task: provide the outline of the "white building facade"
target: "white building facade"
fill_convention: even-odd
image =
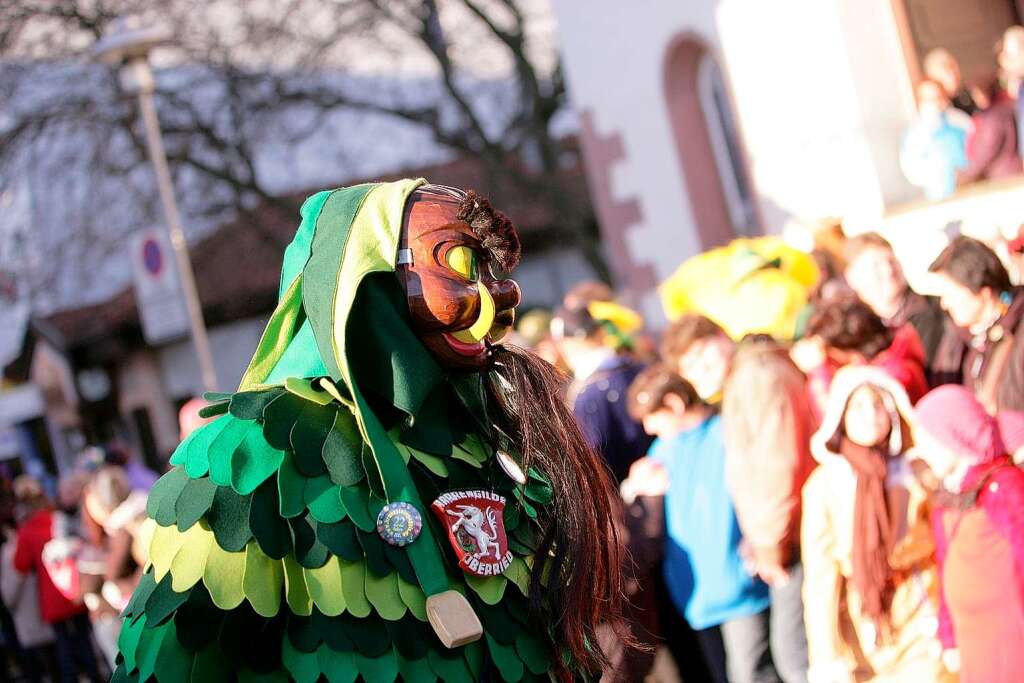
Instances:
[[[945,46],[955,53],[968,75],[993,62],[992,47],[1005,28],[1020,20],[1014,0],[704,0],[595,3],[578,0],[554,0],[571,99],[580,114],[582,142],[592,194],[619,288],[656,318],[660,314],[653,288],[687,257],[738,236],[779,232],[788,221],[840,216],[850,225],[879,226],[889,210],[916,197],[899,170],[898,153],[902,134],[915,112],[913,85],[920,77],[920,58],[933,47]]]

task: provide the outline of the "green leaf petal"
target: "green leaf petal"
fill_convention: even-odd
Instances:
[[[130,672],[136,670],[137,665],[135,656],[139,642],[145,628],[145,617],[143,616],[134,622],[129,621],[123,624],[117,642],[119,651],[123,657],[126,669]]]
[[[300,565],[305,568],[316,569],[323,566],[329,555],[329,550],[323,542],[317,537],[317,522],[308,515],[301,518],[294,518],[289,521],[293,542],[295,557]]]
[[[358,618],[367,618],[371,612],[371,604],[368,599],[365,590],[365,582],[367,573],[362,557],[354,562],[339,560],[342,579],[342,590],[349,613]]]
[[[384,576],[391,573],[391,565],[386,558],[384,551],[384,547],[385,543],[376,532],[365,532],[358,530],[357,536],[362,547],[366,558],[366,564],[369,571],[380,576]]]
[[[336,556],[330,556],[324,566],[318,569],[303,569],[307,587],[314,603],[321,612],[328,616],[336,616],[345,611],[346,605],[343,594],[339,562]]]
[[[343,487],[353,486],[359,483],[365,475],[362,467],[361,456],[363,441],[353,416],[345,411],[340,409],[330,432],[324,442],[322,456],[332,481]]]
[[[188,600],[175,612],[174,621],[174,626],[178,641],[186,649],[193,652],[202,650],[216,641],[224,615],[212,602],[206,589],[190,590]]]
[[[226,487],[220,487],[216,490],[213,502],[207,514],[207,522],[214,533],[218,545],[226,551],[241,551],[252,536],[249,524],[251,497],[241,497],[231,489]]]
[[[373,658],[357,653],[355,657],[359,671],[366,683],[392,683],[398,675],[398,664],[393,651],[389,650],[383,656]]]
[[[317,537],[334,554],[347,561],[357,561],[362,565],[364,554],[356,534],[356,527],[349,521],[345,521],[335,524],[318,524],[316,530]]]
[[[185,469],[187,474],[193,478],[204,476],[209,472],[210,464],[210,451],[215,440],[233,420],[223,417],[200,427],[190,435],[185,456]]]
[[[488,649],[498,671],[503,679],[508,683],[517,683],[523,677],[524,671],[523,663],[519,658],[514,646],[499,644],[490,634],[485,634]]]
[[[522,595],[527,597],[529,596],[530,570],[521,557],[515,557],[508,569],[504,572],[504,576],[506,577],[516,585]]]
[[[426,656],[419,659],[408,659],[402,656],[400,652],[397,655],[399,671],[402,680],[417,683],[433,683],[436,679],[436,675],[430,666],[429,660]]]
[[[205,648],[196,654],[193,664],[190,681],[198,682],[203,681],[225,681],[230,679],[231,672],[230,663],[217,646],[213,644]]]
[[[339,489],[332,484],[331,487],[326,490],[309,503],[310,514],[319,522],[324,523],[337,523],[344,519],[346,515],[346,511],[341,501]]]
[[[398,576],[395,572],[378,578],[373,572],[366,572],[365,577],[365,591],[367,598],[381,617],[388,621],[396,621],[405,615],[407,608],[401,598],[398,588]]]
[[[175,514],[179,530],[184,532],[197,522],[209,509],[212,504],[216,490],[216,485],[207,478],[203,477],[198,479],[189,479],[175,503]]]
[[[317,632],[321,640],[328,648],[340,652],[355,652],[356,648],[354,643],[349,636],[349,627],[351,620],[345,615],[337,617],[328,617],[318,610],[314,609],[310,620],[313,630]]]
[[[295,683],[315,683],[320,675],[320,664],[316,653],[307,653],[296,650],[292,645],[289,639],[285,638],[282,644],[282,663],[291,675]]]
[[[469,669],[474,680],[478,680],[482,677],[482,673],[485,659],[485,643],[479,640],[470,643],[463,648],[463,654]]]
[[[181,467],[176,467],[159,479],[154,485],[150,492],[147,502],[147,515],[156,521],[162,526],[170,526],[174,524],[176,519],[175,507],[177,499],[190,479]]]
[[[272,400],[263,412],[264,423],[263,428],[265,438],[270,445],[280,450],[286,450],[291,448],[290,436],[292,429],[300,415],[306,402],[289,392],[283,392]]]
[[[404,604],[408,607],[411,614],[417,619],[422,622],[427,621],[426,607],[425,606],[426,596],[420,587],[416,584],[405,581],[399,578],[398,583],[399,593]]]
[[[432,643],[430,629],[423,624],[413,619],[402,619],[394,621],[388,621],[385,625],[390,635],[396,651],[399,656],[414,660],[425,659]]]
[[[157,585],[147,600],[145,610],[148,627],[152,628],[168,619],[188,598],[189,592],[174,592],[172,585],[172,577],[168,573]]]
[[[448,658],[444,657],[437,649],[431,649],[428,654],[428,660],[433,670],[441,680],[447,683],[474,683],[474,680],[463,657],[459,656]]]
[[[140,639],[136,652],[136,659],[138,666],[140,680],[144,681],[154,674],[157,658],[163,639],[170,629],[169,623],[158,627],[145,629]]]
[[[323,646],[318,649],[317,654],[321,669],[330,683],[354,683],[359,674],[354,653],[350,652],[338,652]]]
[[[327,472],[323,457],[324,444],[331,431],[337,410],[307,403],[291,428],[290,443],[295,455],[295,464],[300,473],[308,477],[315,477]]]
[[[530,672],[536,675],[541,675],[547,672],[551,665],[549,650],[545,643],[536,635],[524,629],[519,634],[516,640],[515,647],[520,658],[526,665]]]
[[[156,662],[155,673],[158,683],[176,683],[187,680],[192,669],[194,654],[184,649],[179,642],[172,625],[163,638]]]
[[[547,505],[551,503],[553,498],[553,489],[551,485],[545,481],[540,481],[536,479],[530,478],[525,488],[525,494],[527,498],[542,505]]]
[[[275,560],[264,554],[256,542],[251,542],[247,545],[243,583],[243,591],[254,611],[261,616],[269,618],[275,616],[280,608],[283,579],[283,567],[280,560]]]
[[[264,410],[275,399],[283,393],[281,388],[277,387],[267,390],[237,392],[230,397],[230,413],[241,420],[257,420],[262,419]]]
[[[277,481],[278,485],[279,507],[281,516],[288,518],[296,517],[304,513],[305,509],[304,491],[305,487],[305,479],[295,468],[292,455],[286,453],[279,468]]]
[[[508,582],[504,576],[498,576],[482,577],[472,574],[466,574],[466,582],[477,594],[483,602],[489,605],[495,605],[500,601],[504,594],[505,588]]]
[[[261,430],[257,427],[247,431],[244,439],[234,452],[231,459],[231,487],[241,495],[247,495],[251,493],[278,469],[284,458],[284,452],[273,448],[266,442]]]
[[[375,531],[377,519],[368,512],[369,498],[369,492],[361,487],[340,487],[339,494],[346,511],[347,515],[360,530],[367,532]]]
[[[302,568],[291,555],[287,555],[283,560],[286,600],[292,613],[302,616],[310,616],[312,608],[312,601],[306,586]]]
[[[227,423],[225,427],[213,441],[208,450],[209,466],[209,477],[219,486],[231,486],[231,463],[232,455],[250,429],[260,429],[255,423],[229,418],[220,418]]]
[[[478,603],[474,607],[482,623],[485,632],[501,644],[514,645],[516,638],[521,630],[520,624],[513,619],[500,603],[492,606]]]
[[[210,404],[199,409],[198,414],[200,418],[206,419],[210,419],[227,413],[229,409],[229,403],[226,401],[223,402]]]
[[[376,619],[358,619],[345,616],[342,622],[345,626],[348,636],[355,645],[358,652],[368,657],[378,657],[391,650],[391,640],[382,620]]]
[[[253,494],[250,505],[249,524],[255,539],[265,554],[272,558],[279,560],[286,556],[292,548],[292,538],[290,529],[287,521],[278,515],[278,503],[276,482],[272,479],[267,479]]]
[[[329,393],[320,389],[319,386],[314,386],[312,380],[303,378],[290,377],[285,380],[285,386],[288,391],[308,401],[321,406],[326,406],[332,402],[333,398]]]
[[[445,461],[441,458],[424,452],[417,449],[409,448],[412,457],[425,466],[430,472],[439,477],[447,478],[449,474]]]

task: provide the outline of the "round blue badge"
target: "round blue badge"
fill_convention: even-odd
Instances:
[[[422,529],[422,518],[420,512],[408,502],[396,502],[385,505],[381,510],[377,518],[377,531],[381,538],[391,545],[400,547],[412,543],[419,535]]]

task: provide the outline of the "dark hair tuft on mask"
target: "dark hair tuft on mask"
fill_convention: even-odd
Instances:
[[[457,216],[459,220],[465,221],[473,230],[491,256],[504,271],[510,271],[519,264],[521,253],[521,244],[514,225],[505,214],[495,209],[486,198],[481,197],[473,191],[468,191],[465,198],[461,202]]]

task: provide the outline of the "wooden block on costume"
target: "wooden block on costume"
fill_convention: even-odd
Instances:
[[[426,608],[428,620],[439,639],[447,648],[452,649],[475,641],[481,638],[483,634],[482,624],[465,596],[453,589],[427,597]]]

